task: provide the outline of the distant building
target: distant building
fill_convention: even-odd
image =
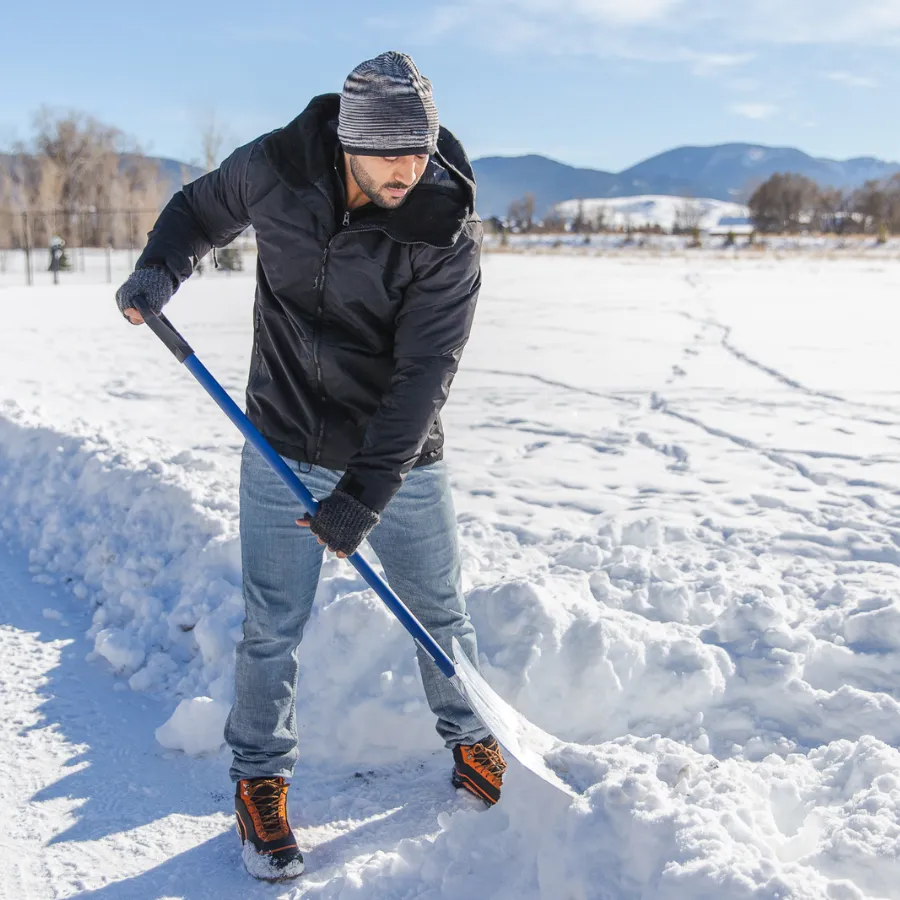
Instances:
[[[748,217],[734,217],[722,216],[713,227],[708,229],[707,233],[711,236],[726,236],[730,233],[736,236],[748,236],[754,233],[755,229],[752,220]]]

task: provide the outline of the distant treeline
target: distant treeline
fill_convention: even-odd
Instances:
[[[161,171],[158,161],[147,157],[139,146],[116,128],[108,126],[89,115],[75,111],[59,112],[44,108],[34,117],[32,137],[0,155],[0,248],[18,249],[26,246],[46,246],[50,238],[57,235],[71,245],[129,247],[146,235],[168,195],[170,182]]]
[[[520,233],[560,233],[565,232],[588,235],[596,233],[632,233],[665,234],[667,230],[658,224],[629,224],[629,214],[622,215],[623,222],[617,222],[616,210],[606,208],[603,204],[592,201],[589,209],[584,199],[578,200],[573,215],[564,215],[559,204],[542,217],[535,216],[535,196],[527,192],[522,199],[510,202],[506,218],[491,217],[486,220],[488,231],[497,234],[503,234],[509,231]],[[676,209],[671,234],[697,235],[706,210],[702,202],[690,197],[682,197]]]
[[[796,234],[804,232],[842,234],[873,234],[885,241],[890,234],[900,234],[900,173],[885,180],[871,180],[855,190],[843,190],[820,185],[806,176],[793,173],[777,173],[752,190],[748,204],[752,225],[758,233]],[[506,218],[491,217],[488,227],[499,234],[506,231],[548,233],[568,232],[585,233],[611,231],[663,232],[660,226],[632,226],[615,223],[601,204],[593,203],[590,214],[585,214],[585,201],[578,201],[574,215],[563,216],[557,207],[542,218],[535,215],[534,195],[526,194],[523,199],[511,202]],[[699,232],[705,209],[700,201],[686,196],[679,202],[672,230],[673,234],[695,234]]]
[[[555,208],[545,215],[538,217],[536,213],[534,193],[526,193],[521,199],[512,201],[509,205],[506,217],[502,219],[496,216],[487,219],[488,230],[501,234],[507,230],[524,233],[556,233],[566,231],[589,234],[607,231],[606,212],[602,207],[595,209],[592,216],[586,215],[583,201],[579,201],[578,210],[574,217],[568,219]]]
[[[804,176],[792,173],[774,174],[753,192],[749,202],[750,213],[756,230],[765,233],[798,233],[806,231],[841,234],[877,234],[880,239],[886,239],[889,234],[900,234],[900,175],[881,181],[870,180],[856,190],[848,191],[822,186]]]

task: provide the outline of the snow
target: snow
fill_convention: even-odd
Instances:
[[[684,227],[685,213],[702,230],[714,229],[722,218],[733,218],[746,219],[750,213],[746,205],[706,198],[691,198],[663,195],[641,195],[632,197],[612,198],[596,198],[566,201],[557,205],[556,210],[565,218],[575,218],[580,208],[585,219],[596,220],[601,213],[606,228],[641,228],[658,226],[668,233],[679,223]]]
[[[258,886],[242,870],[221,728],[231,700],[233,656],[242,618],[237,520],[238,436],[198,386],[146,330],[128,327],[117,316],[110,287],[83,275],[60,286],[0,286],[0,679],[16,690],[0,692],[0,797],[13,813],[1,847],[0,896],[437,898],[470,895],[501,898],[893,900],[900,897],[900,602],[900,373],[896,361],[900,267],[890,258],[581,256],[488,254],[476,327],[444,417],[467,591],[486,678],[495,690],[556,741],[549,761],[575,797],[563,795],[512,761],[500,805],[488,811],[449,785],[449,757],[435,735],[407,634],[346,564],[329,557],[302,648],[298,711],[302,749],[289,806],[308,870],[294,885]],[[239,400],[250,354],[252,278],[239,275],[191,280],[168,310],[207,366]]]
[[[302,874],[305,868],[304,862],[300,860],[294,860],[280,869],[272,864],[270,857],[257,853],[249,842],[242,846],[242,858],[247,871],[257,878],[268,881],[277,881],[293,879]]]
[[[193,755],[215,752],[221,746],[224,726],[229,711],[229,707],[208,697],[197,697],[181,701],[169,720],[155,731],[157,741],[165,748],[181,751]]]

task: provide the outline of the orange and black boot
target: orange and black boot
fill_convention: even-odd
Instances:
[[[235,802],[238,832],[243,845],[242,858],[249,873],[256,878],[268,881],[283,881],[299,876],[304,871],[304,860],[290,827],[286,812],[286,802],[288,785],[282,777],[243,779],[236,784]]]
[[[452,783],[457,787],[465,788],[491,806],[499,801],[503,775],[507,767],[499,745],[493,737],[488,737],[483,741],[470,745],[456,745],[452,751],[455,764],[452,776]]]

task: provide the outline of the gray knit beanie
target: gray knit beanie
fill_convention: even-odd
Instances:
[[[347,78],[341,94],[338,137],[345,151],[353,155],[394,156],[433,154],[436,150],[439,126],[438,115],[433,99],[431,82],[421,75],[412,59],[403,52],[389,51],[356,67]]]

